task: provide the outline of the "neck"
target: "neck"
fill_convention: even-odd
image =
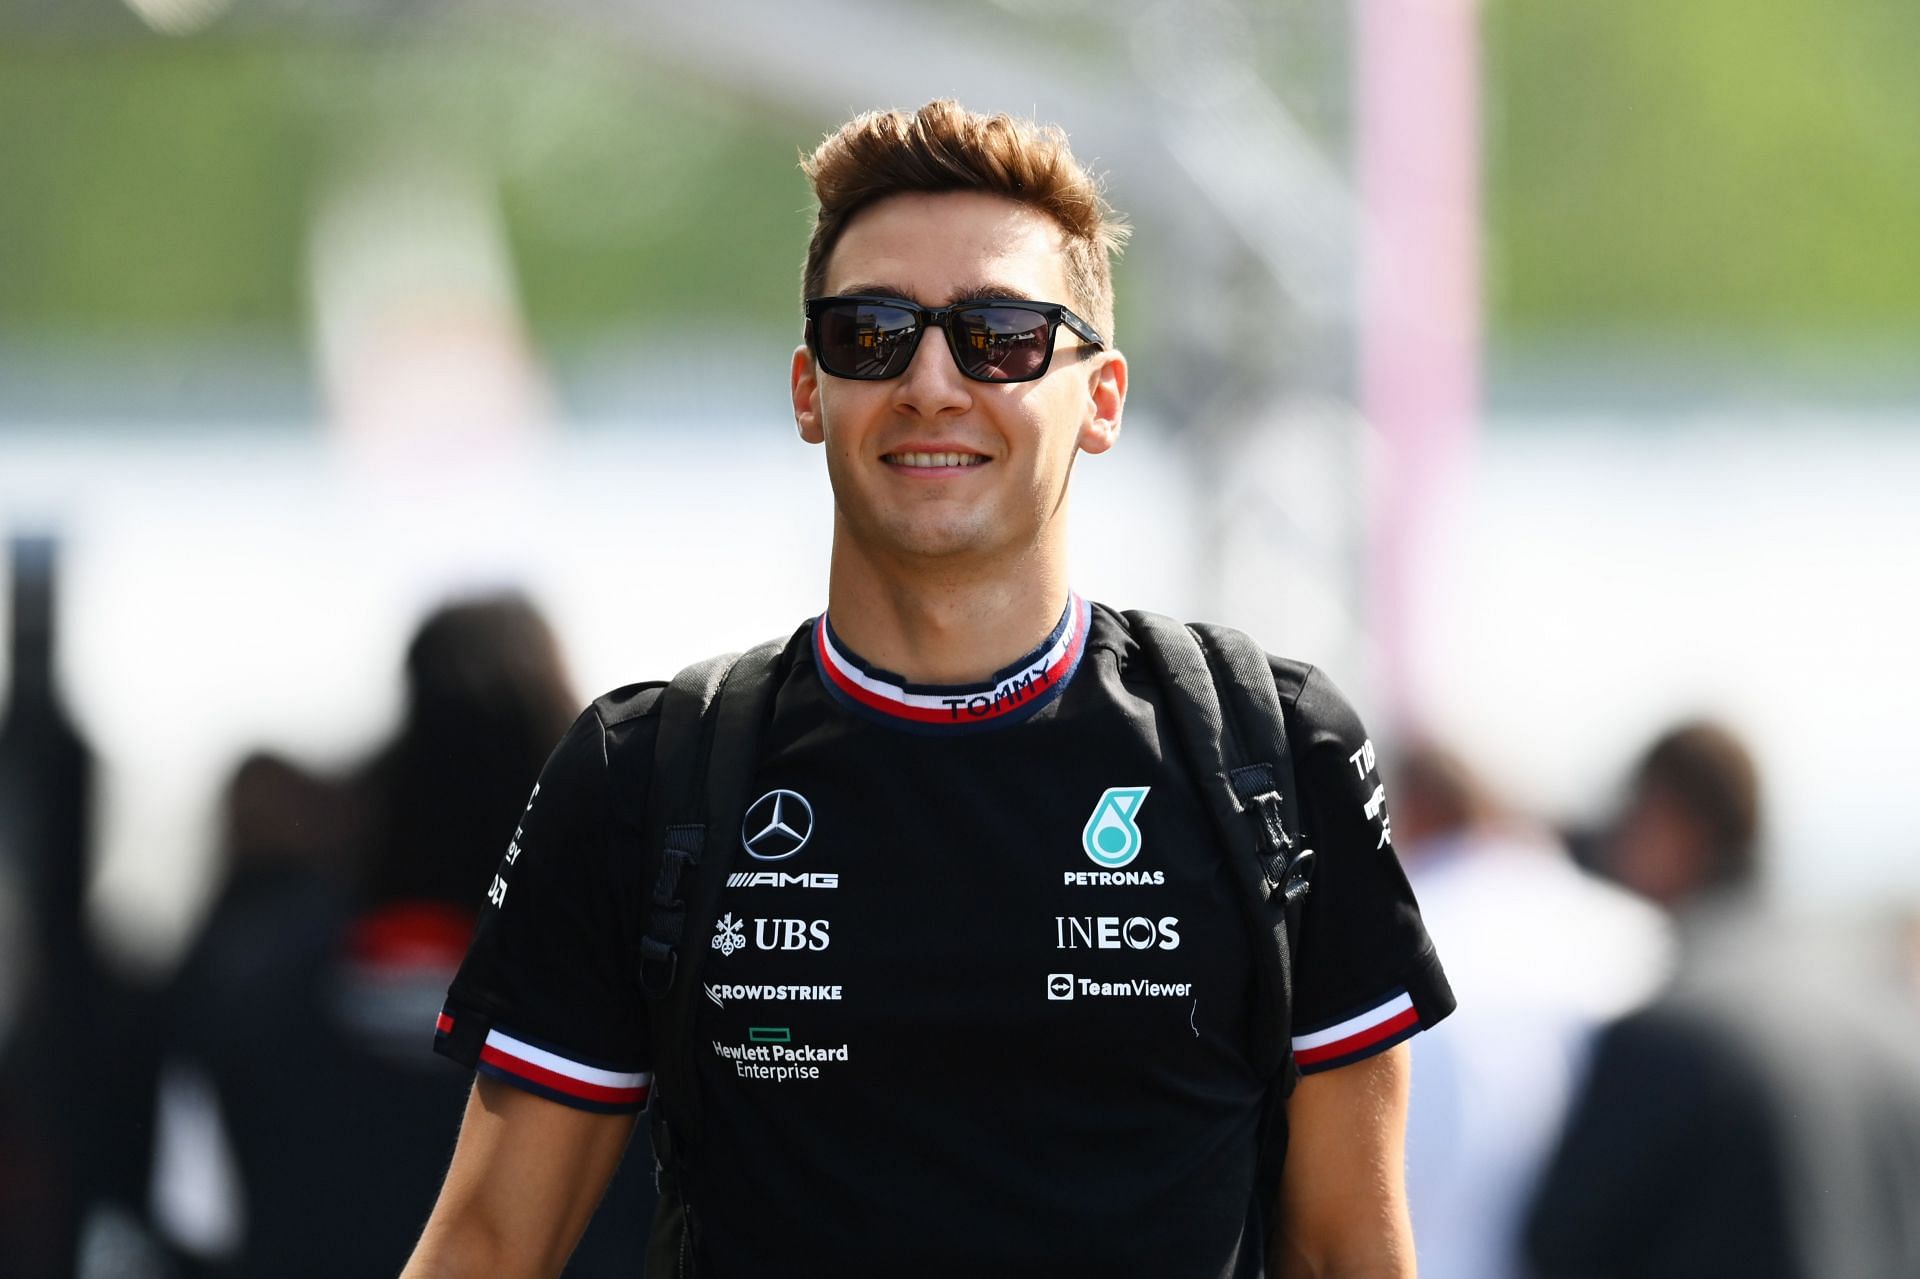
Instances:
[[[831,562],[828,607],[834,633],[861,658],[917,684],[959,685],[980,682],[1033,650],[1058,623],[1069,594],[1064,549],[1036,547],[1017,557],[988,564],[939,561],[893,562],[874,557],[837,528]]]

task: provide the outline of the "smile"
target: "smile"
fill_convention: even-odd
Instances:
[[[967,467],[975,466],[986,463],[989,459],[981,454],[950,452],[903,452],[883,455],[882,460],[890,464],[913,469]]]

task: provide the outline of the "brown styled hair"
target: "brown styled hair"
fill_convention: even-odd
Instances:
[[[1129,230],[1105,201],[1095,178],[1074,159],[1061,129],[1008,115],[972,113],[953,100],[935,100],[912,112],[896,111],[862,113],[828,136],[801,164],[819,204],[804,270],[803,296],[823,295],[827,260],[851,219],[876,201],[893,194],[977,191],[1000,195],[1044,212],[1066,232],[1066,276],[1072,297],[1067,301],[1111,344],[1113,340],[1113,296],[1109,261],[1125,242]]]

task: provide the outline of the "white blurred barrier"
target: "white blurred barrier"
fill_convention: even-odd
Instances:
[[[70,534],[62,671],[70,705],[104,760],[103,854],[95,900],[124,946],[154,959],[171,952],[203,894],[215,791],[242,751],[258,745],[339,763],[372,743],[397,712],[399,655],[415,620],[438,598],[461,588],[523,583],[551,614],[567,644],[582,696],[786,631],[823,606],[832,503],[818,455],[773,414],[760,423],[556,433],[524,461],[396,486],[339,464],[317,437],[132,438],[10,435],[0,442],[0,523],[56,513]],[[1464,500],[1424,555],[1408,642],[1429,699],[1419,711],[1521,801],[1555,816],[1593,811],[1646,738],[1680,713],[1715,710],[1749,732],[1770,786],[1775,886],[1816,901],[1920,891],[1920,863],[1905,801],[1920,770],[1920,684],[1909,671],[1920,642],[1920,603],[1906,586],[1920,533],[1920,432],[1885,423],[1812,416],[1755,428],[1735,419],[1627,427],[1615,420],[1509,423],[1492,430]],[[1227,599],[1217,618],[1253,629],[1273,648],[1324,662],[1336,679],[1357,688],[1359,674],[1325,648],[1343,627],[1311,593],[1273,594],[1283,566],[1259,551],[1258,531],[1309,499],[1313,454],[1251,450],[1244,470],[1274,473],[1272,504],[1253,508],[1261,481],[1215,491],[1150,422],[1134,420],[1119,449],[1077,468],[1076,585],[1094,598],[1191,614]],[[1241,554],[1210,561],[1200,514],[1225,502],[1242,511]]]

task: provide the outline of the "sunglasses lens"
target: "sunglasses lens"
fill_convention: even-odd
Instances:
[[[815,352],[827,371],[835,376],[858,379],[881,379],[893,377],[904,371],[913,351],[917,320],[914,312],[901,307],[867,303],[842,303],[822,308],[815,317]]]
[[[1051,345],[1051,326],[1046,314],[1017,306],[994,305],[968,309],[954,314],[949,321],[957,363],[967,375],[986,381],[1021,381],[1037,376],[1046,367]]]

